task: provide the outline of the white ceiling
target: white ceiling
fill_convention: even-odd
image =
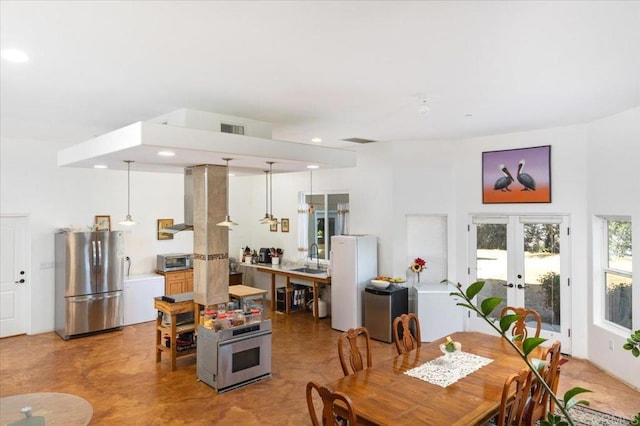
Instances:
[[[145,121],[183,107],[272,122],[274,139],[304,143],[318,135],[327,147],[354,147],[341,139],[356,137],[384,141],[450,139],[518,131],[586,122],[640,105],[640,2],[591,1],[551,2],[507,2],[261,1],[41,1],[1,1],[0,48],[21,48],[31,57],[27,64],[1,63],[1,136],[45,139],[73,145],[138,121]],[[426,98],[430,113],[419,114],[422,98]]]

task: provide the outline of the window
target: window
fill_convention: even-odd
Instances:
[[[630,330],[632,330],[632,226],[630,218],[602,218],[603,227],[601,270],[603,302],[603,308],[604,320]]]
[[[309,247],[313,244],[317,245],[317,255],[314,247],[313,253],[308,252],[308,257],[315,259],[328,260],[330,251],[331,236],[343,234],[345,229],[348,229],[348,210],[349,194],[344,194],[314,193],[312,198],[309,194],[305,194],[304,199],[305,204],[313,203],[315,210],[313,214],[308,214],[308,222],[306,240]]]

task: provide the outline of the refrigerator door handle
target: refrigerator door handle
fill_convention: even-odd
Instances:
[[[94,241],[92,241],[92,254],[93,266],[96,266],[97,263],[96,262],[97,257],[96,250],[96,242]]]
[[[121,291],[116,291],[118,292],[112,292],[108,294],[106,294],[100,297],[100,299],[108,299],[117,297],[121,297],[122,293]]]
[[[98,252],[97,265],[102,265],[102,241],[98,240],[100,241],[97,241],[98,247]]]
[[[96,300],[101,300],[105,298],[106,297],[102,296],[91,295],[89,296],[77,297],[67,298],[68,302],[71,303],[83,303],[91,300],[95,301]]]

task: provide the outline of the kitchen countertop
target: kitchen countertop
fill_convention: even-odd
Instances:
[[[325,269],[325,272],[316,274],[306,273],[298,271],[293,271],[293,269],[304,267],[304,264],[288,263],[276,265],[265,263],[252,264],[243,262],[238,264],[238,266],[243,266],[264,270],[260,272],[269,272],[294,275],[313,281],[325,281],[331,278],[326,272],[326,269],[321,267],[321,269]],[[316,265],[314,264],[307,267],[315,269]]]

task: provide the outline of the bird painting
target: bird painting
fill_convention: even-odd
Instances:
[[[504,164],[499,164],[498,168],[504,176],[497,179],[494,185],[494,190],[499,190],[504,192],[506,191],[510,191],[509,186],[514,180],[512,176],[507,168]]]
[[[525,160],[523,159],[519,161],[518,168],[517,179],[524,187],[521,191],[535,191],[536,185],[534,178],[528,174],[523,172]]]

